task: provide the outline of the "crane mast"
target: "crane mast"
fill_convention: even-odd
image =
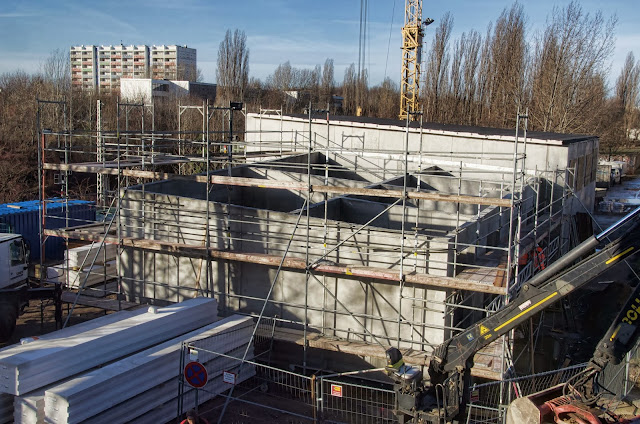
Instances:
[[[419,105],[418,97],[419,93],[420,66],[421,62],[422,40],[424,35],[422,17],[422,0],[405,0],[405,16],[404,25],[402,29],[403,43],[402,48],[403,52],[402,63],[401,94],[400,110],[399,119],[407,119],[408,115],[418,111]]]

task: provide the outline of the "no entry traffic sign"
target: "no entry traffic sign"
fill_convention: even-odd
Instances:
[[[204,366],[197,362],[190,362],[185,366],[184,373],[184,377],[188,384],[195,388],[201,388],[205,386],[207,382],[208,378],[207,372]]]

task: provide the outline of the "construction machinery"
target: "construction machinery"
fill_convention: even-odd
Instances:
[[[31,287],[28,274],[29,256],[29,249],[21,234],[0,234],[0,342],[5,342],[10,338],[16,326],[17,318],[28,304],[30,299],[52,298],[56,300],[56,321],[60,323],[62,312],[60,298],[61,288],[59,284],[47,287]]]
[[[559,301],[640,250],[640,207],[599,234],[590,237],[523,285],[518,293],[506,306],[435,348],[431,356],[428,367],[428,375],[424,375],[419,367],[404,364],[401,352],[394,347],[387,350],[387,374],[393,379],[396,396],[395,413],[399,423],[453,423],[464,422],[464,415],[469,398],[470,376],[474,356],[479,350],[546,308]],[[572,395],[577,399],[594,404],[598,397],[598,385],[596,381],[600,371],[609,363],[619,361],[635,343],[639,335],[637,320],[640,315],[640,289],[636,288],[629,301],[599,345],[587,371],[571,385]],[[519,407],[520,415],[515,414],[518,406],[514,405],[512,423],[541,423],[546,414],[540,414],[538,408]],[[607,243],[601,250],[596,249],[616,234],[620,237]],[[590,421],[574,421],[580,423],[605,423],[611,421]],[[573,409],[564,406],[555,412]],[[575,409],[581,406],[570,403]],[[530,404],[537,405],[533,399]]]
[[[433,19],[427,19],[424,23],[422,20],[422,0],[405,0],[405,8],[404,25],[402,28],[402,36],[403,40],[402,49],[401,94],[400,110],[399,119],[406,119],[419,110],[418,102],[422,55],[422,42],[424,34],[424,26],[432,23]]]

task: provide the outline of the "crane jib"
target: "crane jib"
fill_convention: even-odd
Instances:
[[[626,230],[622,236],[606,245],[603,249],[591,254],[574,265],[560,272],[555,272],[551,278],[537,280],[535,285],[528,282],[524,284],[519,294],[507,305],[493,315],[484,319],[471,328],[447,341],[439,366],[447,373],[463,365],[480,349],[512,329],[525,320],[531,317],[583,286],[601,274],[639,251],[640,243],[640,225],[636,222],[632,228]],[[588,255],[588,247],[593,250],[598,239],[593,237],[577,249]],[[627,319],[635,323],[640,317],[640,308],[629,311]],[[612,232],[608,231],[607,236]]]

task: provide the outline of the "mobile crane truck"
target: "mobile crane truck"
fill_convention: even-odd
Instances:
[[[0,282],[0,342],[4,342],[10,339],[15,329],[17,318],[28,304],[30,299],[53,298],[56,302],[56,322],[61,322],[62,311],[60,300],[61,288],[59,284],[49,287],[32,287],[29,281],[28,271],[29,261],[29,249],[21,234],[0,234]]]
[[[432,424],[465,422],[465,413],[469,398],[470,376],[474,355],[482,348],[541,311],[562,299],[603,273],[640,251],[640,207],[599,234],[592,236],[525,283],[515,297],[506,306],[435,348],[429,360],[428,375],[424,375],[419,367],[406,365],[399,350],[393,347],[386,350],[387,361],[386,372],[393,379],[396,396],[394,412],[399,423]],[[601,370],[609,363],[616,363],[634,346],[640,334],[638,327],[640,315],[640,286],[637,281],[635,290],[599,345],[587,369],[569,386],[565,386],[564,406],[557,408],[542,405],[542,398],[546,401],[553,398],[557,391],[539,398],[529,397],[520,403],[514,402],[508,412],[510,424],[551,422],[564,413],[570,413],[578,419],[572,422],[596,424],[615,422],[640,422],[639,416],[632,420],[601,418],[591,410],[592,417],[577,410],[595,406],[599,397],[597,378]],[[616,234],[618,238],[608,243],[600,250],[594,250]]]

